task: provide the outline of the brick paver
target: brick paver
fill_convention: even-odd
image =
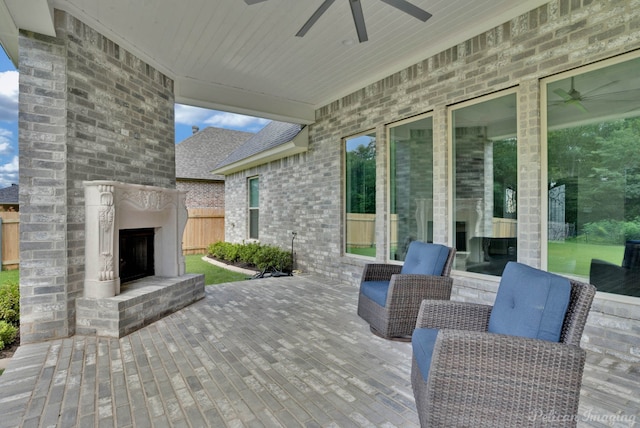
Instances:
[[[357,290],[352,286],[313,277],[299,276],[256,280],[207,287],[205,299],[121,339],[81,336],[20,347],[0,380],[0,427],[91,426],[112,427],[417,427],[418,421],[410,385],[410,344],[387,341],[372,335],[367,326],[356,314]],[[632,365],[590,354],[585,376],[578,426],[631,426],[638,418],[638,369]]]

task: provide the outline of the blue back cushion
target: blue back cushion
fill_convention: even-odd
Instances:
[[[569,302],[571,290],[569,279],[515,262],[509,262],[504,270],[493,308],[490,315],[488,332],[541,339],[558,342]]]
[[[420,328],[416,328],[412,335],[412,348],[415,359],[421,374],[425,382],[427,381],[431,363],[433,351],[438,332],[438,329]]]
[[[383,307],[387,304],[386,303],[387,295],[390,281],[364,281],[361,285],[361,290],[364,295],[379,305]]]
[[[412,241],[409,246],[407,253],[401,272],[403,274],[441,275],[449,254],[449,247],[439,244],[426,243],[419,241]]]

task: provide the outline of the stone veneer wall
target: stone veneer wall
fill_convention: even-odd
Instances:
[[[520,261],[535,266],[541,265],[541,234],[542,212],[540,79],[564,71],[640,48],[640,20],[637,0],[622,0],[607,2],[587,0],[555,0],[374,83],[317,110],[315,123],[311,126],[308,152],[226,177],[226,240],[238,242],[247,238],[246,178],[253,175],[260,176],[260,240],[288,248],[291,230],[298,232],[295,243],[298,265],[302,270],[358,284],[365,259],[345,256],[343,252],[343,191],[342,138],[358,133],[375,130],[377,137],[377,187],[377,209],[376,236],[379,262],[386,260],[387,228],[387,159],[386,124],[430,111],[433,115],[434,135],[434,241],[448,243],[450,236],[448,201],[448,130],[447,107],[456,103],[517,86],[519,129],[519,181],[518,256]],[[584,345],[596,351],[612,353],[628,360],[640,361],[640,313],[638,299],[629,298],[620,303],[599,295],[594,305],[585,334]],[[496,278],[455,273],[454,299],[492,302],[497,286]]]
[[[175,188],[174,96],[173,81],[67,13],[54,11],[57,37],[53,38],[23,31],[19,37],[20,55],[19,59],[20,83],[19,122],[21,233],[20,265],[21,317],[21,342],[26,343],[74,335],[75,330],[75,299],[82,295],[84,272],[84,199],[82,180],[110,180]]]

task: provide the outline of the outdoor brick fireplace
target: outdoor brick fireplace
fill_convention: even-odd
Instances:
[[[92,181],[83,183],[85,192],[85,268],[84,297],[76,299],[76,331],[81,334],[93,334],[115,337],[121,337],[205,296],[203,276],[185,274],[184,258],[182,254],[182,236],[187,219],[187,211],[185,205],[186,193],[173,189],[109,181]]]

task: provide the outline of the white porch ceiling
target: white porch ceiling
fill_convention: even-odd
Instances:
[[[64,9],[175,80],[176,102],[298,123],[314,122],[314,110],[356,90],[548,2],[543,0],[409,0],[434,16],[425,23],[379,0],[361,0],[369,38],[366,43],[358,43],[348,0],[337,0],[303,38],[295,37],[296,33],[324,0],[269,0],[250,6],[242,0],[51,0],[0,0],[0,41],[13,59],[17,61],[17,28],[53,35],[52,9]]]

